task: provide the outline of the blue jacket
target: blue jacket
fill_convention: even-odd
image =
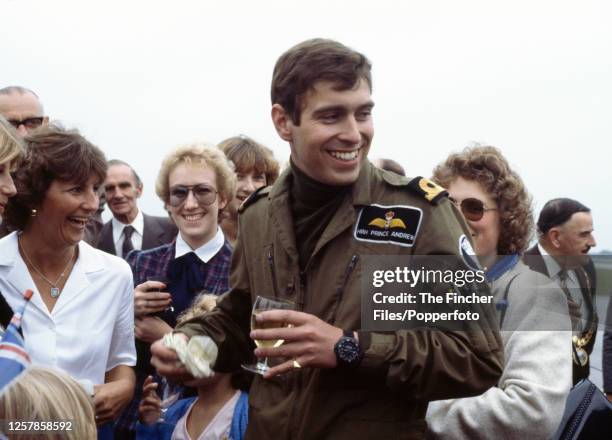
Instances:
[[[192,397],[179,400],[167,409],[164,422],[160,422],[150,425],[145,425],[139,422],[136,426],[136,440],[170,440],[173,432],[180,418],[185,415],[191,404],[195,401],[196,397]],[[242,391],[234,410],[230,431],[230,440],[242,440],[246,431],[248,420],[248,394]]]

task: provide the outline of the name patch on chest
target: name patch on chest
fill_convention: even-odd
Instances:
[[[422,209],[411,206],[404,206],[400,205],[392,206],[375,205],[364,206],[359,213],[354,235],[355,239],[362,241],[378,243],[388,243],[406,247],[412,247],[417,237],[422,217]]]

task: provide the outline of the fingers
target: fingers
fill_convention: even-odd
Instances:
[[[179,360],[177,353],[173,350],[164,345],[163,340],[161,339],[154,342],[151,347],[151,351],[152,355],[158,358],[164,362],[175,362]]]
[[[257,313],[255,317],[257,323],[278,323],[282,325],[290,325],[297,326],[305,324],[311,319],[313,315],[301,312],[290,310],[269,310],[267,311]]]
[[[284,344],[278,347],[263,348],[257,348],[254,352],[256,356],[260,358],[265,357],[282,357],[295,358],[301,356],[308,356],[309,351],[311,351],[310,344],[306,343],[290,343],[288,344]]]
[[[159,312],[165,310],[172,302],[171,293],[159,291],[159,288],[165,287],[164,283],[153,281],[148,281],[137,286],[134,291],[134,311],[136,316],[140,316]]]
[[[156,391],[158,387],[158,383],[157,382],[153,382],[153,377],[148,375],[143,384],[143,396],[147,397],[148,396],[156,395]]]
[[[171,305],[172,300],[168,293],[162,292],[153,292],[154,297],[150,299],[143,297],[139,298],[135,298],[135,316],[144,316],[163,311]]]
[[[264,374],[264,378],[268,379],[278,375],[290,372],[295,370],[300,369],[306,366],[303,362],[306,362],[299,359],[292,359],[271,368]]]
[[[251,339],[258,340],[275,340],[292,341],[305,339],[304,332],[302,328],[289,327],[280,327],[276,328],[259,329],[251,331],[250,335]]]
[[[161,407],[161,399],[156,394],[154,395],[143,398],[140,404],[143,407],[154,410],[159,410]]]
[[[164,289],[168,286],[166,284],[160,281],[147,281],[145,282],[140,284],[134,289],[141,291],[148,291],[153,290],[158,291],[162,289]]]
[[[179,359],[177,353],[173,350],[165,346],[162,339],[160,339],[153,343],[151,347],[152,358],[151,359],[151,363],[160,375],[164,376],[173,381],[181,383],[194,377],[190,375]],[[188,338],[185,334],[179,332],[174,334],[175,337],[183,338],[186,342]]]
[[[153,397],[149,397],[143,399],[140,403],[138,409],[139,418],[141,422],[149,425],[155,423],[159,418],[161,414],[161,401],[158,396],[157,399]]]

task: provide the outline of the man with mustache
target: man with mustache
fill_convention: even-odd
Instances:
[[[593,234],[593,222],[590,209],[578,201],[567,198],[557,198],[547,202],[540,213],[537,224],[539,239],[538,243],[525,252],[525,262],[533,270],[542,273],[558,283],[566,294],[574,331],[573,340],[573,384],[590,375],[589,356],[594,346],[598,319],[595,306],[596,278],[593,262],[587,254],[596,244]]]

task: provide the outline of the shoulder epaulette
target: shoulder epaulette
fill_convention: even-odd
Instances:
[[[256,201],[265,196],[272,190],[272,186],[268,186],[264,187],[260,187],[255,191],[246,199],[243,202],[238,209],[238,212],[241,213],[249,206],[255,203]]]
[[[436,204],[443,198],[448,196],[448,191],[444,188],[428,179],[420,176],[418,176],[409,181],[408,186],[411,191],[419,195],[424,198],[432,204]]]

